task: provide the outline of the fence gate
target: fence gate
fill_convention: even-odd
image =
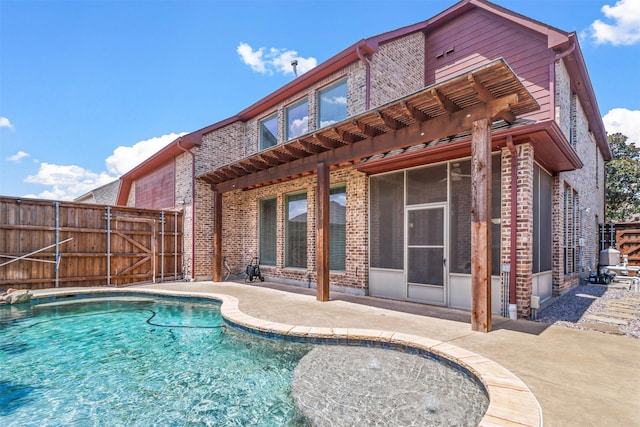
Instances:
[[[182,279],[182,213],[175,211],[161,211],[88,204],[0,197],[0,291],[8,288],[25,289],[35,289],[76,286],[119,286],[137,283]]]

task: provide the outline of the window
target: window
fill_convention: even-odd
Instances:
[[[329,239],[330,253],[330,270],[344,271],[346,260],[346,185],[341,185],[330,189],[330,235]]]
[[[290,195],[286,196],[286,231],[285,254],[285,266],[290,267],[307,268],[307,196],[305,192],[300,194]]]
[[[277,198],[271,198],[269,199],[264,199],[259,201],[259,248],[260,264],[274,266],[276,265],[276,251],[277,207]]]
[[[275,114],[259,122],[260,142],[260,151],[270,147],[277,145],[278,141],[278,116],[279,115]]]
[[[347,115],[347,80],[344,79],[324,89],[319,91],[318,118],[319,128],[325,127],[342,120],[346,119]]]
[[[286,130],[286,139],[290,140],[305,134],[309,132],[308,125],[309,116],[308,109],[308,101],[306,99],[286,108],[286,121],[287,125]]]

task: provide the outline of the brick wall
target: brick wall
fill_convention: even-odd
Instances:
[[[510,256],[511,240],[511,191],[511,153],[506,147],[502,152],[502,164],[501,213],[502,217],[501,240],[501,255],[502,263],[511,263],[511,267],[516,269],[516,300],[518,317],[528,318],[530,314],[530,298],[532,293],[533,279],[533,193],[534,149],[531,144],[521,144],[516,147],[518,159],[516,215],[516,265],[512,264]]]
[[[270,279],[304,284],[310,281],[315,287],[316,273],[316,175],[311,175],[300,179],[247,191],[227,192],[223,197],[222,256],[226,256],[233,273],[243,272],[246,266],[254,256],[258,256],[258,241],[259,200],[271,197],[277,197],[277,233],[276,266],[262,266],[262,273]],[[331,272],[330,283],[333,288],[350,289],[357,293],[365,293],[368,269],[367,242],[367,192],[368,181],[366,175],[349,168],[331,171],[331,184],[346,184],[347,199],[346,204],[346,272]],[[307,268],[285,268],[285,223],[286,195],[306,190],[308,207],[307,225]]]
[[[371,58],[371,108],[388,103],[398,98],[412,93],[424,87],[425,39],[423,32],[416,33],[380,46],[379,51]]]
[[[559,295],[579,283],[581,278],[587,276],[589,268],[596,269],[598,260],[599,246],[597,224],[602,222],[604,218],[604,160],[593,135],[589,130],[589,126],[585,112],[577,96],[571,91],[569,75],[562,61],[555,63],[556,79],[556,119],[567,139],[571,142],[584,165],[581,169],[569,172],[563,172],[554,177],[553,198],[554,250],[554,264],[553,285],[554,295]],[[563,274],[564,256],[563,252],[565,227],[571,224],[565,224],[564,199],[564,189],[568,186],[576,192],[579,200],[578,237],[584,240],[584,246],[577,247],[580,252],[579,264],[576,268],[578,273],[566,276]]]

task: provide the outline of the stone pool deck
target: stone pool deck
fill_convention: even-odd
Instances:
[[[409,336],[420,345],[441,352],[444,357],[457,356],[474,370],[479,366],[489,368],[486,378],[491,378],[499,394],[513,388],[516,396],[523,390],[519,378],[535,396],[542,409],[542,418],[545,426],[640,426],[640,340],[626,337],[548,325],[521,320],[513,321],[499,317],[494,318],[493,331],[487,334],[470,331],[469,312],[334,293],[331,301],[322,303],[315,300],[314,290],[271,284],[248,285],[230,282],[174,282],[116,289],[136,290],[142,289],[183,294],[221,294],[230,296],[228,309],[235,322],[250,324],[269,330],[288,329],[288,333],[343,334],[356,333],[381,340],[393,339],[401,342]],[[484,425],[536,425],[536,418],[530,400],[518,401],[509,396],[507,407],[494,408],[497,412],[485,420]],[[55,290],[37,291],[33,293],[73,293],[69,287]],[[499,370],[500,366],[517,376],[509,379]],[[115,288],[96,288],[102,290]]]

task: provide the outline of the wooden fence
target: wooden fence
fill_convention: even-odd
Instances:
[[[182,212],[150,210],[89,204],[0,197],[0,291],[8,288],[25,289],[35,289],[76,286],[118,286],[136,283],[182,279]]]
[[[621,255],[627,255],[629,264],[635,266],[640,266],[640,223],[608,223],[600,225],[601,245],[601,249],[613,247],[620,251]]]

